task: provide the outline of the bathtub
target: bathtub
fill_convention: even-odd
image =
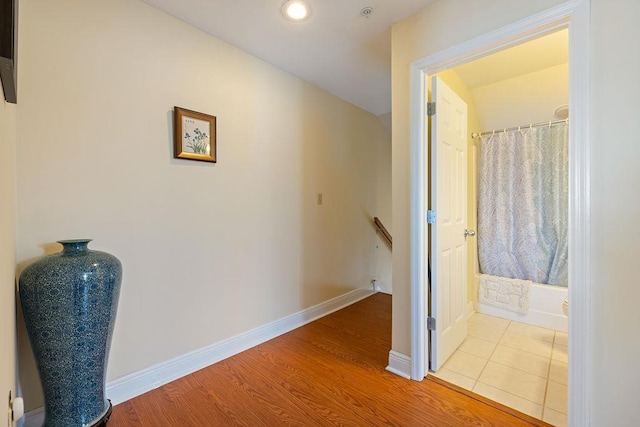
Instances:
[[[564,287],[533,283],[530,287],[529,306],[529,310],[527,314],[522,314],[478,302],[476,297],[474,304],[474,308],[476,312],[515,321],[564,332],[568,332],[568,317],[563,313],[562,306],[563,301],[568,298],[568,288]],[[478,278],[476,275],[476,296],[478,287]]]

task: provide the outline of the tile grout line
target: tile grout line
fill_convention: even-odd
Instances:
[[[550,359],[549,366],[547,374],[547,378],[545,388],[543,403],[542,418],[544,422],[544,418],[546,411],[547,405],[547,398],[549,386],[551,366],[553,361],[553,350],[555,346],[556,335],[556,331],[554,331],[554,336],[552,344],[552,351]]]
[[[549,366],[547,369],[547,376],[541,376],[537,374],[535,374],[529,371],[524,370],[520,368],[504,364],[497,361],[491,361],[494,363],[498,365],[518,371],[541,379],[545,379],[547,382],[550,368],[551,360],[552,359],[548,358],[549,362]],[[534,355],[530,353],[524,352],[525,353],[532,355]],[[541,357],[543,356],[539,356],[537,357]]]
[[[505,344],[500,344],[509,327],[513,321],[509,321],[504,329],[488,359],[474,384],[472,391],[480,383],[480,377],[485,370],[489,362],[497,349],[498,345],[502,345],[521,352],[548,360],[547,374],[545,378],[540,376],[513,366],[505,365],[496,361],[492,361],[496,364],[541,378],[545,380],[545,389],[542,401],[540,419],[542,420],[544,417],[546,406],[547,393],[549,385],[551,364],[553,360],[553,352],[555,345],[557,331],[553,330],[549,330],[553,333],[553,337],[551,341],[551,353],[547,358],[538,354]],[[508,391],[497,388],[500,391],[509,395],[519,398],[537,405],[537,403],[521,396],[519,396]],[[524,337],[530,338],[544,343],[548,343],[548,341],[528,336],[525,333]],[[482,326],[492,327],[488,325],[484,325]]]
[[[467,319],[468,323],[472,323],[478,326],[499,330],[502,329],[499,339],[495,342],[483,337],[472,336],[478,339],[494,343],[495,346],[486,361],[476,380],[474,380],[472,391],[476,389],[477,385],[486,383],[480,381],[480,378],[487,368],[489,361],[493,361],[495,364],[531,375],[545,380],[545,384],[540,419],[543,420],[547,412],[547,402],[549,395],[549,389],[551,381],[550,375],[554,359],[554,351],[560,346],[559,342],[558,331],[552,329],[540,327],[539,328],[547,330],[552,333],[552,339],[548,341],[535,336],[530,336],[525,333],[516,335],[551,345],[551,352],[549,356],[543,356],[537,353],[510,345],[501,342],[507,334],[508,330],[512,323],[520,323],[513,321],[509,321],[504,328],[500,328],[480,322],[474,322]],[[548,360],[548,364],[546,378],[519,368],[507,365],[491,359],[497,350],[498,345],[502,345],[511,349],[534,356]],[[518,398],[536,405],[538,405],[536,402],[497,387],[496,389],[508,395]],[[460,352],[485,359],[484,358],[472,353],[467,352],[463,350],[459,350]],[[557,363],[567,364],[560,360],[556,360]]]
[[[524,336],[524,338],[527,338],[538,342],[547,344],[551,344],[551,352],[549,356],[543,356],[539,354],[535,353],[531,351],[524,350],[515,346],[511,345],[507,343],[501,343],[501,345],[517,350],[533,355],[540,357],[552,359],[553,353],[553,341],[550,342],[535,338],[529,337]],[[520,336],[521,335],[509,333],[511,334],[510,335]],[[555,330],[554,333],[555,335]]]
[[[508,322],[502,333],[495,346],[488,358],[487,358],[485,363],[483,367],[478,376],[474,385],[474,389],[483,373],[496,350],[509,325],[511,324],[511,321],[508,321]]]
[[[538,406],[542,406],[544,411],[544,405],[542,405],[534,401],[529,399],[513,393],[509,391],[504,390],[487,383],[483,383],[478,380],[478,382],[479,382],[489,387],[491,387],[501,392],[517,398],[522,400],[533,404]],[[507,404],[504,405],[514,408],[512,409],[517,409]],[[542,420],[542,417],[538,419]],[[477,393],[481,395],[483,394]]]

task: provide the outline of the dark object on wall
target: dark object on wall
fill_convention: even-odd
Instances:
[[[216,152],[216,117],[182,108],[176,106],[174,109],[174,157],[177,158],[203,161],[215,163],[217,159]]]
[[[0,0],[0,77],[6,101],[12,103],[17,103],[16,89],[15,66],[15,35],[16,15],[15,0]]]
[[[87,249],[89,239],[59,241],[63,246],[63,252],[47,256],[28,266],[22,273],[19,280],[19,292],[26,326],[37,364],[45,400],[45,427],[100,426],[105,425],[111,413],[111,403],[106,399],[105,386],[107,362],[118,303],[123,266],[117,258],[107,253]]]

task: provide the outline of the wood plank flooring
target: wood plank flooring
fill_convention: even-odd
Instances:
[[[114,407],[109,427],[134,426],[327,426],[515,426],[547,425],[471,394],[464,394],[442,382],[426,380],[419,382],[404,379],[385,371],[391,344],[391,296],[376,293],[369,298],[258,346]]]

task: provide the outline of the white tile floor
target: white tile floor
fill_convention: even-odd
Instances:
[[[543,328],[476,313],[468,320],[468,337],[435,375],[440,378],[557,426],[567,426],[567,334]]]

